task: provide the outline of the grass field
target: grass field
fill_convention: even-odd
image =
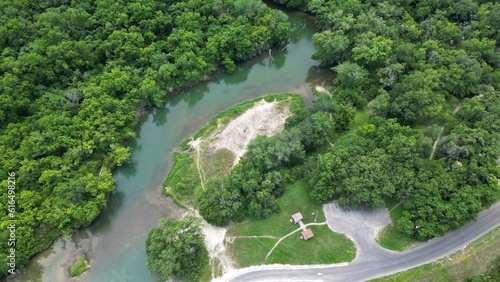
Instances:
[[[303,222],[305,224],[313,222],[316,216],[316,212],[318,212],[316,222],[324,222],[326,219],[322,209],[322,205],[312,201],[309,196],[309,188],[307,182],[303,180],[294,183],[287,186],[284,195],[277,201],[280,208],[279,213],[275,213],[264,219],[250,218],[240,223],[235,224],[228,229],[227,236],[256,236],[267,235],[279,238],[298,228],[298,224],[292,224],[290,221],[291,215],[297,212],[301,212],[304,217]]]
[[[232,166],[235,158],[235,154],[231,151],[223,148],[218,150],[214,152],[206,151],[204,153],[201,157],[200,164],[204,173],[204,176],[208,179],[219,178],[223,178],[227,177]]]
[[[186,208],[188,207],[184,204],[192,205],[194,200],[193,194],[198,190],[201,190],[201,183],[196,165],[193,159],[189,153],[173,152],[173,164],[169,173],[164,183],[164,192],[165,196],[172,196],[176,205]]]
[[[407,236],[398,230],[395,222],[402,216],[404,209],[403,204],[395,207],[400,202],[398,200],[390,198],[386,198],[385,201],[386,206],[390,212],[390,216],[393,223],[388,225],[382,229],[378,236],[377,241],[381,246],[387,249],[395,251],[402,251],[408,249],[409,247],[417,245],[420,241],[413,238]]]
[[[284,239],[276,248],[266,261],[266,265],[275,263],[296,265],[307,264],[328,264],[352,261],[355,257],[356,253],[356,249],[352,241],[342,234],[335,233],[325,224],[320,226],[313,226],[307,227],[314,232],[314,237],[306,241],[300,239],[300,231]]]
[[[349,127],[349,131],[351,131],[351,132],[357,129],[369,121],[370,115],[367,109],[363,109],[365,110],[359,110],[357,111],[353,121],[350,125]]]
[[[69,271],[70,277],[74,277],[79,276],[86,270],[87,266],[87,261],[85,255],[83,255],[79,257],[77,261],[70,266]]]
[[[264,219],[251,218],[231,226],[226,235],[230,243],[228,247],[232,257],[240,267],[255,265],[276,263],[299,264],[327,264],[350,261],[355,257],[355,248],[354,243],[341,234],[335,233],[326,226],[313,226],[309,227],[316,236],[307,241],[299,239],[300,231],[284,239],[273,252],[265,262],[264,259],[267,254],[281,237],[299,228],[299,224],[291,224],[290,219],[291,215],[299,211],[304,215],[303,223],[322,222],[326,220],[321,204],[317,204],[311,200],[308,194],[310,190],[306,181],[302,180],[287,186],[284,194],[278,201],[280,211]],[[237,238],[241,236],[271,236],[275,238]],[[300,257],[294,254],[303,254]]]
[[[417,240],[410,237],[406,236],[400,231],[397,228],[394,224],[389,224],[381,231],[378,238],[377,237],[377,242],[383,247],[390,250],[397,251],[402,251],[409,248],[410,246],[418,244],[420,241]]]
[[[497,227],[469,245],[464,249],[458,251],[451,255],[431,263],[399,273],[389,276],[373,280],[374,282],[393,281],[464,281],[470,277],[487,272],[490,265],[500,255],[500,227]]]
[[[267,254],[278,240],[279,239],[265,238],[237,238],[229,244],[228,249],[232,257],[240,268],[246,267],[254,265],[259,265],[264,264],[264,259]]]

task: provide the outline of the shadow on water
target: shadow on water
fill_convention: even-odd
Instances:
[[[283,51],[279,50],[277,51],[280,52],[276,55],[272,57],[274,58],[271,60],[270,59],[269,66],[270,66],[278,70],[284,67],[285,65],[286,60],[286,56],[288,52],[285,48]]]
[[[129,179],[133,177],[137,174],[137,162],[133,161],[128,161],[127,163],[122,166],[121,170],[120,170],[123,175],[126,176],[127,179]],[[134,150],[140,151],[140,148],[134,148],[133,146]]]
[[[301,40],[308,31],[308,27],[312,25],[313,26],[315,26],[314,21],[312,18],[308,17],[294,17],[298,19],[296,20],[291,21],[292,25],[291,24],[291,29],[290,42],[295,43]]]
[[[188,92],[182,95],[181,94],[182,100],[187,102],[190,108],[194,107],[195,105],[203,99],[205,93],[209,92],[209,88],[206,82],[201,82],[203,83],[199,83],[192,88],[191,91],[186,91]]]
[[[98,236],[102,234],[106,234],[111,228],[112,224],[112,220],[120,209],[124,202],[125,196],[124,192],[117,191],[113,191],[110,196],[110,200],[107,207],[103,211],[89,227],[87,228],[92,236]]]
[[[323,86],[328,85],[334,85],[335,73],[331,70],[327,68],[319,66],[311,66],[308,70],[307,74],[306,81],[311,84]]]
[[[247,67],[246,67],[239,65],[235,70],[235,72],[239,74],[238,75],[224,76],[223,81],[227,86],[239,84],[244,83],[248,78],[248,76],[251,70]]]
[[[155,108],[153,111],[153,121],[155,125],[159,127],[165,125],[167,122],[167,116],[170,111],[170,109],[166,107],[159,109]]]
[[[35,260],[31,260],[29,264],[30,271],[22,274],[25,281],[36,282],[44,282],[42,278],[45,268],[42,264]],[[15,279],[7,279],[4,281],[18,281]]]

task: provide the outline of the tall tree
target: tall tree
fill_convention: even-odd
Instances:
[[[153,228],[149,234],[146,243],[147,262],[146,265],[149,270],[158,280],[163,281],[171,279],[182,279],[188,281],[199,281],[202,269],[208,264],[208,252],[205,247],[204,242],[204,237],[201,226],[201,220],[190,216],[189,216],[177,221],[168,218],[162,219],[157,227]]]

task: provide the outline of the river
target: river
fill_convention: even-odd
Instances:
[[[85,252],[91,261],[91,267],[83,277],[82,281],[107,281],[111,282],[138,281],[155,281],[146,268],[145,240],[150,230],[164,217],[179,218],[183,211],[161,194],[161,185],[171,165],[171,153],[179,142],[206,124],[211,116],[241,101],[271,93],[292,92],[302,94],[310,104],[312,100],[311,87],[315,85],[323,85],[326,80],[331,79],[331,73],[320,69],[317,62],[309,58],[314,50],[311,37],[315,31],[313,19],[301,12],[285,11],[289,16],[292,26],[291,42],[285,50],[281,47],[272,50],[272,59],[266,51],[254,59],[237,65],[236,70],[230,74],[223,71],[213,75],[209,81],[198,84],[167,97],[165,108],[148,113],[136,130],[137,136],[129,143],[133,150],[130,162],[117,169],[114,174],[116,181],[116,189],[111,195],[108,206],[90,226],[76,232],[69,238],[63,238],[54,243],[52,247],[35,256],[26,268],[23,274],[13,277],[7,281],[70,281],[67,272],[69,265]]]

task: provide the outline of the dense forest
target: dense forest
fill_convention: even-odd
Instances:
[[[384,196],[404,201],[405,212],[397,222],[398,228],[406,234],[423,239],[439,236],[476,218],[477,213],[498,200],[500,193],[500,56],[498,50],[500,35],[500,2],[463,0],[459,1],[323,1],[310,1],[307,8],[317,15],[317,23],[326,30],[313,36],[317,52],[312,56],[326,66],[331,66],[337,74],[336,83],[331,91],[339,102],[361,109],[366,107],[372,117],[368,124],[338,139],[342,146],[334,145],[318,157],[318,168],[311,174],[312,196],[319,201],[337,198],[345,207],[362,203],[376,207],[382,205]],[[441,136],[435,155],[430,145]],[[455,107],[456,116],[450,109]]]
[[[2,225],[0,241],[8,243],[9,233],[7,219],[16,220],[16,269],[22,268],[31,256],[50,245],[55,238],[91,223],[106,205],[108,195],[114,189],[113,168],[124,163],[131,155],[125,141],[134,136],[133,129],[142,113],[149,107],[162,107],[165,94],[181,87],[191,85],[206,78],[220,66],[229,71],[234,70],[236,62],[249,58],[274,45],[287,41],[290,26],[284,13],[269,8],[260,1],[230,0],[209,1],[103,0],[75,1],[65,0],[47,1],[1,0],[0,5],[0,147],[1,196],[0,203]],[[10,247],[1,243],[0,276],[5,275],[9,267],[7,263]],[[15,195],[8,194],[8,172],[15,172]],[[15,204],[15,212],[9,218],[8,203]]]
[[[500,36],[500,3],[467,0],[457,1],[289,1],[275,0],[281,4],[305,10],[316,16],[319,31],[313,38],[316,48],[313,58],[336,73],[337,77],[326,93],[318,93],[313,106],[297,113],[287,120],[286,130],[275,137],[259,137],[250,143],[246,157],[233,168],[228,178],[212,181],[199,200],[200,214],[209,222],[223,226],[231,220],[239,221],[246,216],[265,217],[277,209],[276,199],[283,193],[283,184],[299,178],[308,178],[312,188],[311,197],[318,202],[337,200],[345,208],[366,205],[379,208],[388,199],[395,199],[404,205],[403,216],[397,220],[397,226],[405,235],[426,239],[441,235],[476,218],[477,214],[500,198],[500,62],[499,44]],[[369,116],[364,124],[354,125],[355,115],[365,113]]]

